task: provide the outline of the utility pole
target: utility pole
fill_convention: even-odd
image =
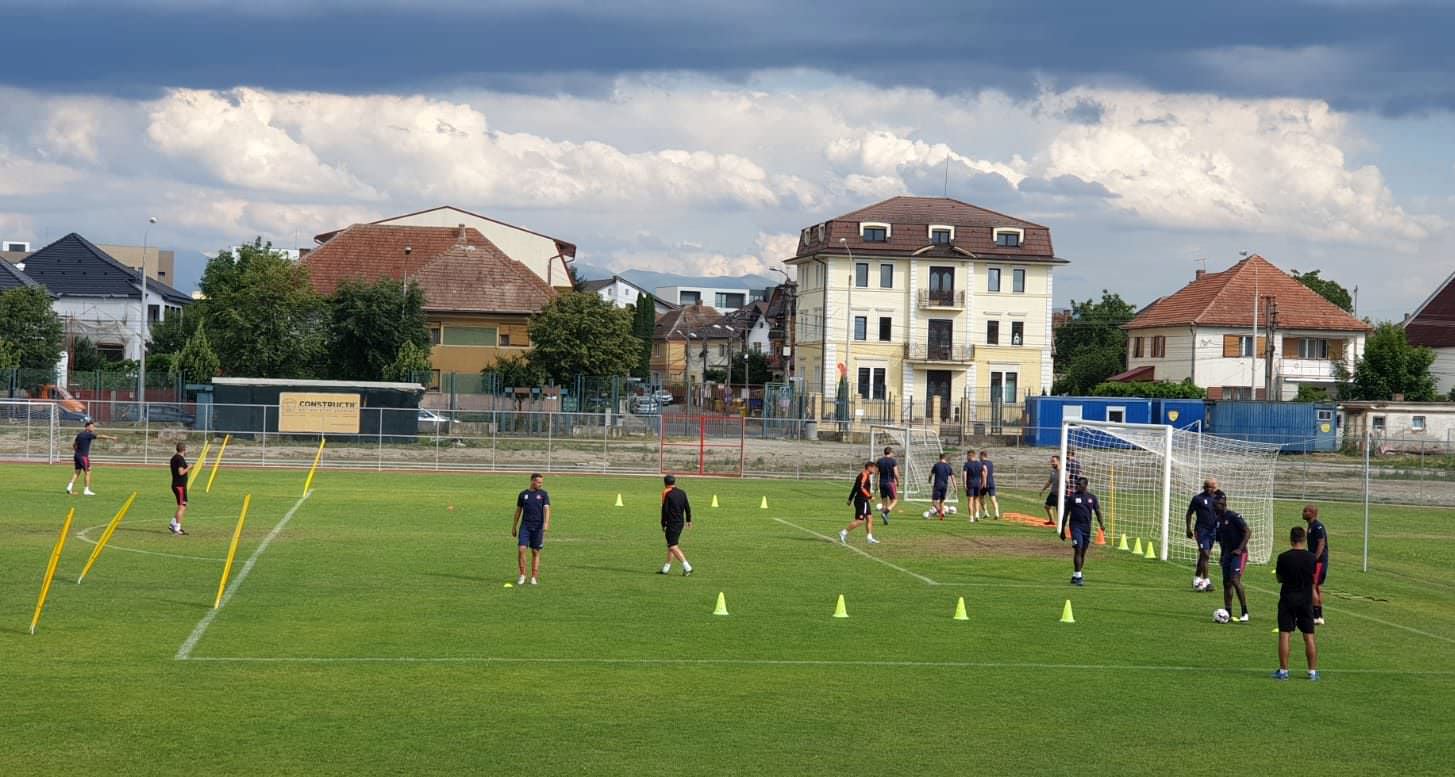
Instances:
[[[1274,364],[1275,334],[1277,330],[1278,314],[1276,296],[1264,296],[1264,309],[1266,313],[1265,338],[1265,399],[1277,402],[1281,394],[1281,388],[1276,395],[1274,389]]]

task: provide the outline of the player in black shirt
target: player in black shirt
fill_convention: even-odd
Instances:
[[[184,456],[186,449],[186,444],[178,442],[175,447],[175,454],[170,460],[169,466],[171,474],[171,490],[177,505],[174,516],[169,525],[169,531],[174,535],[187,535],[182,525],[188,503],[187,485],[190,468]]]
[[[948,493],[954,486],[955,479],[952,468],[947,462],[947,455],[942,453],[937,463],[932,466],[929,478],[932,489],[932,508],[931,515],[937,515],[940,520],[944,520],[945,512],[944,502]]]
[[[1318,518],[1318,509],[1316,505],[1308,504],[1303,508],[1302,516],[1307,524],[1307,542],[1309,550],[1314,554],[1316,561],[1313,594],[1314,623],[1321,626],[1324,622],[1322,608],[1322,584],[1325,580],[1328,566],[1328,546],[1326,529]]]
[[[518,585],[526,584],[526,557],[528,547],[531,557],[530,585],[538,585],[540,558],[545,535],[549,529],[551,508],[549,495],[543,488],[543,476],[537,472],[530,476],[530,487],[519,493],[512,528],[512,536],[518,538]]]
[[[865,461],[863,468],[856,476],[847,502],[854,507],[854,517],[850,524],[839,532],[840,543],[847,544],[848,533],[862,525],[866,527],[867,543],[878,544],[878,540],[874,536],[872,530],[873,524],[870,509],[873,497],[871,489],[872,481],[876,465],[875,461]]]
[[[682,564],[684,576],[690,576],[694,570],[679,546],[680,536],[685,528],[690,528],[692,524],[691,507],[686,493],[675,485],[676,481],[674,476],[668,475],[663,478],[665,487],[661,497],[661,525],[665,535],[667,547],[666,561],[659,573],[665,575],[670,573],[672,561],[676,557]]]
[[[1073,545],[1073,555],[1074,571],[1071,581],[1072,585],[1081,586],[1085,584],[1082,574],[1086,551],[1092,540],[1091,522],[1093,515],[1104,532],[1105,528],[1097,497],[1087,490],[1088,480],[1083,477],[1076,482],[1074,492],[1067,500],[1068,521],[1067,525]]]
[[[75,436],[73,443],[73,456],[74,472],[65,490],[68,495],[73,493],[73,486],[78,477],[84,475],[83,495],[88,496],[96,495],[91,489],[91,471],[90,452],[92,444],[96,439],[102,439],[113,442],[118,439],[112,436],[96,433],[94,421],[86,420],[82,431]]]
[[[1288,680],[1288,664],[1291,635],[1295,627],[1303,634],[1309,680],[1319,680],[1313,609],[1313,593],[1317,558],[1305,548],[1305,528],[1294,526],[1290,532],[1291,549],[1279,555],[1275,570],[1281,587],[1278,609],[1279,650],[1279,669],[1272,675],[1275,680]]]
[[[1244,519],[1239,513],[1227,509],[1226,495],[1217,492],[1213,500],[1214,509],[1217,519],[1216,532],[1221,551],[1220,562],[1223,574],[1225,608],[1231,612],[1232,593],[1236,592],[1241,608],[1240,622],[1249,622],[1249,615],[1242,577],[1248,558],[1247,546],[1251,533]]]
[[[900,472],[891,447],[884,447],[883,456],[875,462],[878,472],[878,479],[881,502],[880,511],[883,523],[887,525],[890,514],[898,504],[899,498],[898,486],[900,479]]]
[[[1195,538],[1198,549],[1198,556],[1193,584],[1194,589],[1200,591],[1212,591],[1212,586],[1209,574],[1209,564],[1219,522],[1213,503],[1219,492],[1217,480],[1209,478],[1204,481],[1203,491],[1192,498],[1185,516],[1187,538]],[[1194,516],[1197,522],[1194,527]]]

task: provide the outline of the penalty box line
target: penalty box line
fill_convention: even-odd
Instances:
[[[247,558],[239,572],[228,585],[218,607],[208,610],[179,648],[175,656],[175,660],[189,660],[194,649],[223,606],[227,604],[248,576],[259,558],[277,536],[281,533],[313,491],[309,490],[295,502],[283,517],[265,537],[251,555]]]
[[[919,580],[930,586],[940,586],[941,583],[888,561],[868,553],[854,546],[841,543],[836,538],[830,537],[778,517],[774,517],[773,520],[829,542],[840,545],[864,557]]]

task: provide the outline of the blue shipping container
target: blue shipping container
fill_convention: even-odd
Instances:
[[[1178,429],[1192,429],[1206,431],[1206,401],[1199,399],[1155,399],[1153,403],[1152,422],[1170,425]]]
[[[1026,419],[1023,437],[1027,444],[1043,447],[1059,447],[1062,422],[1068,418],[1093,421],[1115,421],[1127,423],[1153,423],[1153,400],[1134,398],[1038,396],[1026,399]]]
[[[1335,404],[1256,401],[1220,401],[1209,402],[1206,430],[1218,436],[1236,439],[1280,444],[1282,453],[1332,452],[1338,450],[1338,434]]]

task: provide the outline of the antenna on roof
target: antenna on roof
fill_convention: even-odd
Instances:
[[[948,154],[945,161],[944,180],[944,187],[943,196],[948,198],[948,178],[950,167],[950,158]]]

